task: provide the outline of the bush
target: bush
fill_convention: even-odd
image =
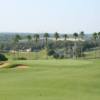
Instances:
[[[15,60],[27,60],[27,59],[23,57],[20,57]]]
[[[4,56],[6,55],[0,54],[0,61],[7,61],[9,59]]]
[[[59,54],[55,53],[54,55],[53,53],[53,57],[56,59],[57,59],[59,58]]]
[[[53,50],[49,50],[48,53],[49,56],[51,56],[55,54],[55,51]]]
[[[63,59],[64,57],[64,55],[62,55],[58,58]]]

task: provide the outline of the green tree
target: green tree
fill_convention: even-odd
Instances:
[[[74,33],[73,36],[75,40],[78,38],[78,33]]]
[[[27,41],[31,41],[32,40],[32,36],[30,35],[28,35],[25,37],[29,40]]]
[[[98,35],[95,31],[93,34],[93,39],[95,46],[95,59],[96,57],[96,47]]]
[[[68,36],[69,35],[65,34],[63,35],[65,42],[67,40]]]
[[[47,33],[44,33],[44,36],[46,44],[46,48],[48,48],[48,38],[51,36]]]
[[[30,46],[31,46],[32,36],[31,35],[27,35],[26,37]]]
[[[40,37],[39,34],[34,34],[34,39],[37,44],[38,42]]]
[[[84,39],[85,34],[84,31],[81,31],[79,35],[81,39]]]
[[[40,38],[39,34],[34,34],[35,45],[36,49],[36,59],[38,59],[38,57],[37,53],[38,51],[37,52],[39,39]]]
[[[75,39],[73,51],[73,58],[75,58],[76,59],[78,55],[77,52],[77,48],[78,44],[77,46],[78,33],[74,33],[73,36],[74,40]]]
[[[100,40],[100,32],[98,32],[98,37]]]
[[[81,53],[81,58],[83,54],[83,48],[82,44],[83,46],[83,41],[82,40],[84,40],[84,35],[85,37],[84,31],[81,31],[79,35],[79,36],[81,40],[78,42],[80,43],[80,47],[81,51],[80,49]]]
[[[99,49],[100,47],[100,32],[98,32],[98,36],[99,42]],[[100,48],[99,50],[99,57],[100,55]]]
[[[21,40],[22,39],[20,35],[18,34],[17,34],[14,39],[14,43],[18,43],[20,39]]]
[[[95,42],[96,41],[98,37],[98,35],[95,31],[93,34],[93,38]]]
[[[57,46],[57,41],[59,37],[60,39],[59,33],[57,32],[54,33],[54,37],[56,40],[56,48]]]
[[[17,47],[19,43],[20,40],[22,39],[20,35],[18,33],[16,36],[15,34],[14,41],[15,46],[14,49],[15,52],[16,48],[18,48],[18,58],[20,56],[19,51],[19,47]]]
[[[63,35],[64,39],[64,45],[65,47],[64,54],[66,57],[66,43],[68,36],[69,35],[65,34]]]
[[[50,37],[48,33],[44,33],[44,35],[46,46],[46,52],[48,52],[48,38]],[[48,53],[47,55],[47,60],[48,58]]]
[[[32,39],[32,36],[31,35],[27,35],[26,38],[27,38],[29,47],[31,48],[32,44],[31,46]],[[31,56],[29,51],[28,56],[29,58]]]

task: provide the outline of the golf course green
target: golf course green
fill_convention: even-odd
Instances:
[[[16,61],[18,60],[12,61],[12,60],[7,63],[14,64],[23,64],[27,66],[27,68],[1,68],[0,71],[0,100],[100,100],[100,60],[30,60]]]

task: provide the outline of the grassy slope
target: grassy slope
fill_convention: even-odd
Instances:
[[[42,51],[35,53],[37,52],[18,52],[20,53],[17,52],[16,54],[10,53],[4,54],[8,57],[7,58],[12,60],[18,58],[22,57],[23,58],[27,58],[25,59],[30,60],[41,59],[39,60],[47,59],[47,53],[45,49],[44,50],[40,50]],[[96,50],[96,53],[95,50],[87,52],[84,52],[85,55],[86,56],[81,58],[89,59],[100,58],[100,50]],[[48,56],[48,59],[55,59],[51,56]],[[79,59],[80,59],[80,58],[79,57]]]
[[[40,50],[42,51],[35,53],[37,52],[18,52],[14,54],[12,53],[10,53],[4,54],[8,57],[6,58],[13,59],[21,57],[31,60],[40,59],[46,59],[47,57],[47,53],[45,49],[44,50]],[[49,57],[50,60],[52,57]]]
[[[28,65],[32,67],[28,69],[0,69],[0,100],[99,100],[100,98],[100,65],[99,60],[91,60],[87,61],[79,60],[81,61],[67,60],[39,60],[35,61],[28,60],[30,61],[19,61],[13,62],[15,61],[9,61],[12,63],[23,63]]]
[[[100,50],[96,50],[96,52],[94,49],[93,51],[85,52],[86,58],[90,58],[94,59],[96,56],[96,58],[100,58]]]

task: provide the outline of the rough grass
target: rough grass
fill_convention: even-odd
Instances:
[[[28,69],[0,69],[0,100],[99,100],[100,98],[100,61],[98,60],[54,60],[26,60],[24,61],[9,61],[9,63],[14,64],[24,64],[30,66],[30,68]]]
[[[43,50],[42,50],[38,52],[21,52],[11,53],[7,53],[5,54],[7,58],[13,60],[17,58],[19,58],[19,60],[24,59],[29,60],[42,59],[46,59],[47,57],[47,53],[45,49]],[[50,60],[52,57],[49,57]]]
[[[5,54],[8,59],[11,60],[16,60],[18,57],[20,61],[22,59],[25,60],[23,59],[30,60],[44,60],[48,58],[49,59],[55,59],[51,56],[48,56],[47,58],[47,53],[45,49],[43,50],[42,50],[38,52],[16,52],[15,54],[11,53],[7,53]],[[95,50],[97,51],[94,50],[92,51],[84,52],[85,56],[84,57],[80,57],[77,59],[91,59],[100,58],[100,50]]]
[[[96,58],[100,58],[100,50],[95,50],[97,51],[94,50],[92,51],[85,52],[85,58],[93,59]]]

